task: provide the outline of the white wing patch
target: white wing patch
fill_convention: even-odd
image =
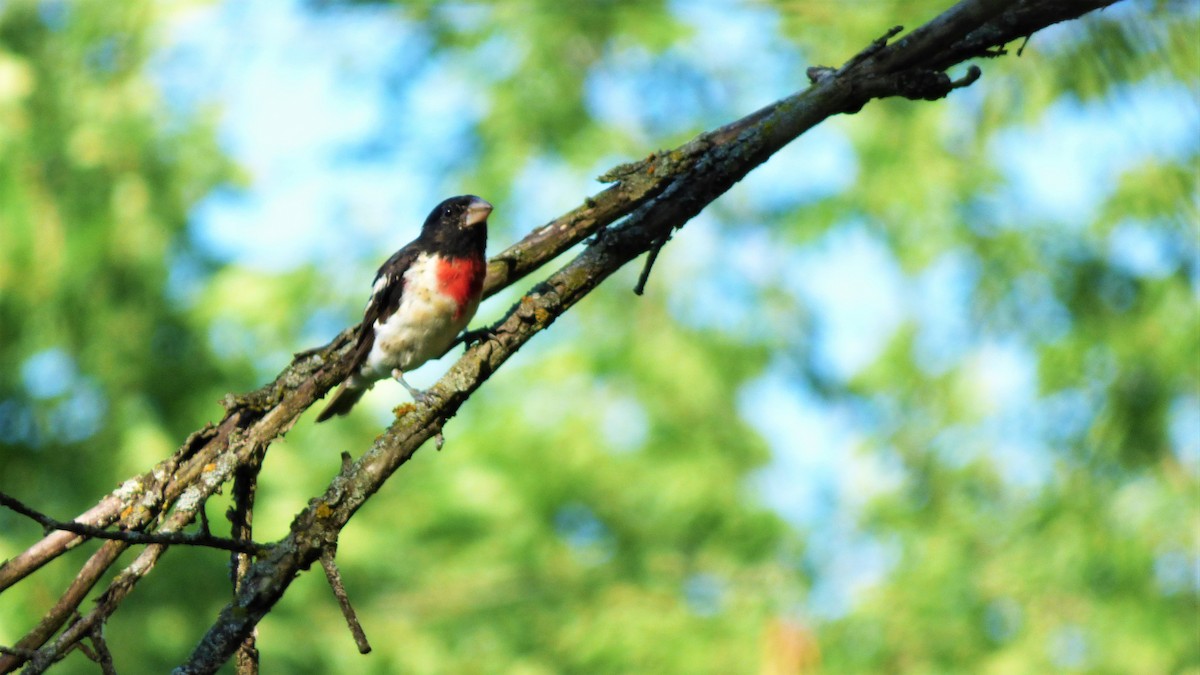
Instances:
[[[372,288],[372,294],[368,301],[367,306],[370,306],[389,284],[392,277],[390,274],[381,274],[375,282]]]

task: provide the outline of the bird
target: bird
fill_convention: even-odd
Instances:
[[[402,375],[447,352],[473,317],[480,303],[486,270],[487,219],[494,206],[476,195],[460,195],[443,200],[428,215],[417,238],[392,255],[378,270],[350,358],[352,363],[351,374],[342,382],[317,418],[318,423],[348,412],[377,381],[392,377],[401,383],[418,402],[425,400],[425,394],[407,383]]]

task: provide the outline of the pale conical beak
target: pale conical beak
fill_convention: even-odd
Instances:
[[[485,221],[493,209],[493,206],[488,202],[480,198],[475,198],[469,205],[466,212],[466,216],[465,225],[472,226]]]

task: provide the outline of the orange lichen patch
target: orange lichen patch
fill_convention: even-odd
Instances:
[[[327,504],[322,502],[316,506],[315,513],[316,517],[320,519],[325,519],[331,516],[334,510]]]
[[[416,405],[412,403],[405,403],[400,405],[393,409],[394,415],[398,416],[402,416],[416,409]]]
[[[208,463],[203,467],[202,471],[206,473],[216,470],[217,466],[215,463]]]

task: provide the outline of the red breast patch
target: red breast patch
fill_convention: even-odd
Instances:
[[[438,282],[441,292],[453,299],[457,305],[456,318],[460,318],[470,300],[479,298],[481,293],[486,270],[486,265],[482,259],[468,258],[452,258],[439,261],[437,271]]]

